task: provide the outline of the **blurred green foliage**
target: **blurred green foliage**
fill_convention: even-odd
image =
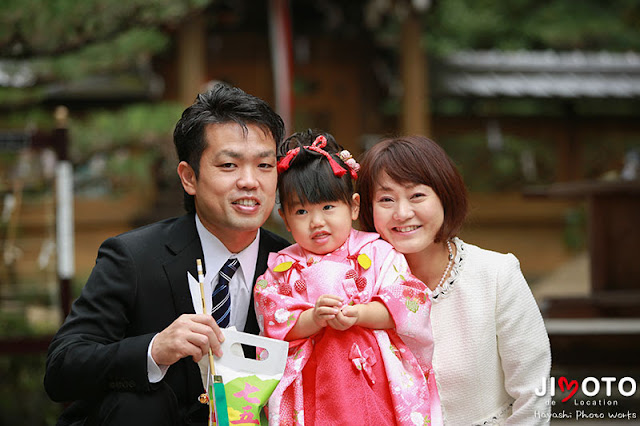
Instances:
[[[0,89],[0,105],[2,109],[35,107],[46,98],[51,84],[76,81],[87,76],[134,71],[147,76],[151,69],[150,58],[165,51],[171,43],[171,30],[192,14],[202,11],[213,0],[132,0],[124,2],[112,0],[88,0],[80,2],[73,0],[7,0],[0,3],[0,71],[3,75],[3,83]]]
[[[94,111],[84,118],[72,120],[69,126],[71,145],[71,155],[76,163],[85,165],[98,155],[105,163],[104,174],[110,181],[112,190],[123,190],[129,188],[156,184],[155,179],[163,179],[162,173],[174,172],[175,162],[169,161],[175,157],[172,139],[173,128],[185,107],[176,103],[159,103],[157,104],[141,104],[131,105],[115,111],[109,110]]]
[[[614,177],[620,172],[624,165],[625,157],[627,153],[633,150],[640,151],[640,139],[629,135],[614,135],[610,137],[605,141],[592,135],[586,135],[582,142],[584,151],[582,161],[584,167],[583,174],[591,178]]]
[[[134,63],[136,58],[163,51],[169,45],[169,36],[155,29],[140,28],[130,30],[118,35],[111,40],[88,45],[77,52],[64,54],[54,58],[39,58],[32,62],[33,69],[42,80],[56,80],[60,79],[69,80],[96,73],[101,73],[126,69]]]
[[[34,76],[33,85],[22,88],[0,87],[1,126],[9,129],[54,128],[52,113],[37,106],[46,96],[45,84],[81,79],[88,75],[124,71],[148,67],[152,57],[166,51],[171,42],[171,33],[180,22],[212,3],[226,3],[238,13],[253,6],[250,1],[182,0],[53,0],[4,0],[0,5],[0,58],[4,61],[27,61]],[[428,53],[438,55],[464,49],[640,50],[640,3],[636,0],[556,0],[545,2],[530,0],[443,0],[436,1],[422,17],[424,24],[423,40]],[[90,111],[82,116],[72,116],[69,123],[72,161],[80,172],[91,173],[89,164],[100,156],[104,160],[104,174],[96,178],[116,189],[147,183],[157,162],[172,157],[171,131],[184,106],[175,104],[158,103]],[[470,134],[438,140],[460,167],[471,191],[520,190],[524,184],[552,183],[556,169],[554,148],[548,141],[528,140],[504,134],[501,147],[489,148],[486,134]],[[62,407],[49,401],[42,389],[45,355],[0,355],[0,424],[15,425],[53,424]],[[613,144],[588,140],[585,145],[584,161],[587,176],[595,175],[614,167],[628,148],[639,144],[635,140]],[[333,19],[347,9],[342,27],[359,34],[362,22],[356,19],[373,1],[301,1],[291,2],[292,7],[315,8]],[[40,325],[29,324],[22,312],[3,309],[0,313],[0,328],[4,336],[37,336],[49,330]],[[394,53],[398,49],[399,15],[392,14],[393,6],[403,2],[388,1],[389,8],[383,20],[370,33],[377,42]],[[579,249],[584,243],[584,211],[572,211],[567,214],[567,244]],[[294,16],[295,31],[318,33],[319,18],[316,13],[308,13],[309,25]],[[541,107],[532,102],[514,102],[503,107],[512,113],[537,114]],[[433,109],[438,113],[465,114],[468,107],[451,100]],[[398,114],[398,98],[390,97],[380,105],[387,114]],[[15,152],[0,158],[3,172],[16,162]],[[44,302],[41,295],[22,298],[21,303],[40,304]],[[78,293],[85,280],[74,280],[74,294]],[[535,174],[526,173],[524,163],[535,164]],[[483,113],[483,105],[479,105],[474,113]],[[324,32],[337,34],[336,27]]]
[[[163,26],[174,24],[209,4],[212,0],[131,0],[124,2],[113,0],[87,0],[80,2],[73,0],[4,0],[0,7],[0,56],[16,58],[52,57],[62,53],[73,51],[91,44],[109,41],[128,31],[139,31],[143,29],[160,30]]]
[[[91,111],[82,116],[71,117],[68,124],[70,145],[70,158],[77,170],[77,190],[82,192],[83,181],[88,180],[90,185],[97,180],[102,180],[102,185],[109,184],[109,189],[120,188],[151,184],[161,170],[154,170],[155,166],[171,160],[175,157],[172,139],[173,128],[185,107],[177,103],[164,102],[158,103],[133,104],[116,109],[99,109]],[[16,129],[45,129],[54,127],[52,114],[40,109],[34,109],[25,114],[17,113],[6,115],[2,121],[4,127]],[[0,164],[2,171],[0,178],[7,179],[17,165],[18,153],[3,150],[0,154]],[[98,157],[105,165],[99,170],[95,170],[91,165]],[[172,172],[175,164],[171,163]]]
[[[487,136],[483,134],[467,134],[442,139],[438,141],[456,163],[464,177],[469,190],[481,192],[521,190],[523,186],[537,184],[547,184],[553,182],[556,159],[553,146],[545,141],[533,140],[527,140],[511,135],[503,135],[501,147],[491,148],[487,142]],[[534,165],[534,171],[526,172],[529,166]]]
[[[575,252],[579,252],[585,250],[587,246],[587,216],[584,205],[570,209],[566,212],[565,219],[566,225],[564,231],[564,238],[566,246],[571,250]]]
[[[0,424],[15,426],[37,426],[54,425],[62,410],[62,404],[55,403],[49,399],[43,389],[43,382],[46,354],[0,354]]]
[[[78,119],[72,118],[69,125],[70,132],[72,156],[79,159],[100,151],[117,149],[123,147],[137,147],[141,149],[157,149],[158,145],[172,140],[173,127],[183,112],[184,106],[179,103],[166,103],[129,105],[117,110],[94,110],[85,117]]]
[[[448,0],[437,2],[423,17],[425,31],[423,35],[427,48],[431,53],[444,54],[459,50],[480,49],[516,50],[520,49],[541,50],[547,49],[560,50],[609,50],[613,51],[640,50],[640,3],[634,0],[613,0],[605,2],[598,0],[556,0],[543,2],[535,0],[494,1],[490,0]]]
[[[62,405],[50,400],[43,389],[43,380],[45,369],[46,353],[1,353],[0,358],[0,425],[27,426],[53,425],[62,411]],[[1,338],[14,337],[27,338],[43,335],[43,325],[29,323],[21,309],[3,309],[0,313],[0,322]],[[53,333],[57,324],[44,325],[48,333]],[[27,299],[21,301],[26,303]]]

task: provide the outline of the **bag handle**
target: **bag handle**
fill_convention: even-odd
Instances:
[[[225,364],[237,371],[246,371],[268,375],[274,375],[281,374],[285,367],[289,344],[285,341],[265,337],[242,332],[232,329],[222,329],[225,339],[221,346],[223,356],[219,359],[224,359]],[[237,344],[243,344],[265,349],[268,353],[268,357],[263,360],[250,359],[235,353],[231,350],[232,345]]]

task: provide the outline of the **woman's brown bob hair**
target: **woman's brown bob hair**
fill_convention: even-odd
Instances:
[[[445,241],[457,235],[464,222],[468,208],[467,190],[461,175],[453,162],[441,147],[433,141],[423,136],[404,136],[385,139],[375,145],[363,154],[357,184],[357,191],[361,196],[360,215],[359,219],[362,230],[375,232],[373,213],[374,194],[379,181],[384,173],[397,183],[404,185],[424,184],[432,188],[442,203],[444,211],[444,223],[435,238],[435,242]]]

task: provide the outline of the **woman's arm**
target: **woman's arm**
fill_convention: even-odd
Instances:
[[[538,306],[520,269],[518,260],[510,254],[498,276],[498,283],[496,321],[496,328],[499,352],[505,379],[505,389],[514,399],[513,412],[506,423],[512,425],[529,424],[533,422],[536,413],[548,413],[550,409],[549,396],[536,397],[535,390],[544,378],[548,378],[550,374],[551,356],[548,336]]]

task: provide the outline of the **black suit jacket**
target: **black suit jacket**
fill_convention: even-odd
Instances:
[[[147,371],[147,348],[154,335],[168,326],[182,314],[194,312],[186,274],[187,270],[197,278],[196,258],[203,258],[201,243],[196,229],[194,214],[155,223],[106,240],[100,247],[95,266],[80,296],[74,303],[69,315],[53,339],[49,348],[44,382],[46,391],[54,401],[78,401],[67,410],[75,417],[81,417],[109,391],[126,391],[143,392],[152,390],[154,385],[149,383]],[[163,381],[170,385],[181,406],[190,406],[203,390],[198,365],[188,356],[170,367]],[[266,270],[268,254],[290,245],[286,240],[261,228],[260,244],[254,280]],[[252,298],[245,331],[255,334],[259,332]]]

